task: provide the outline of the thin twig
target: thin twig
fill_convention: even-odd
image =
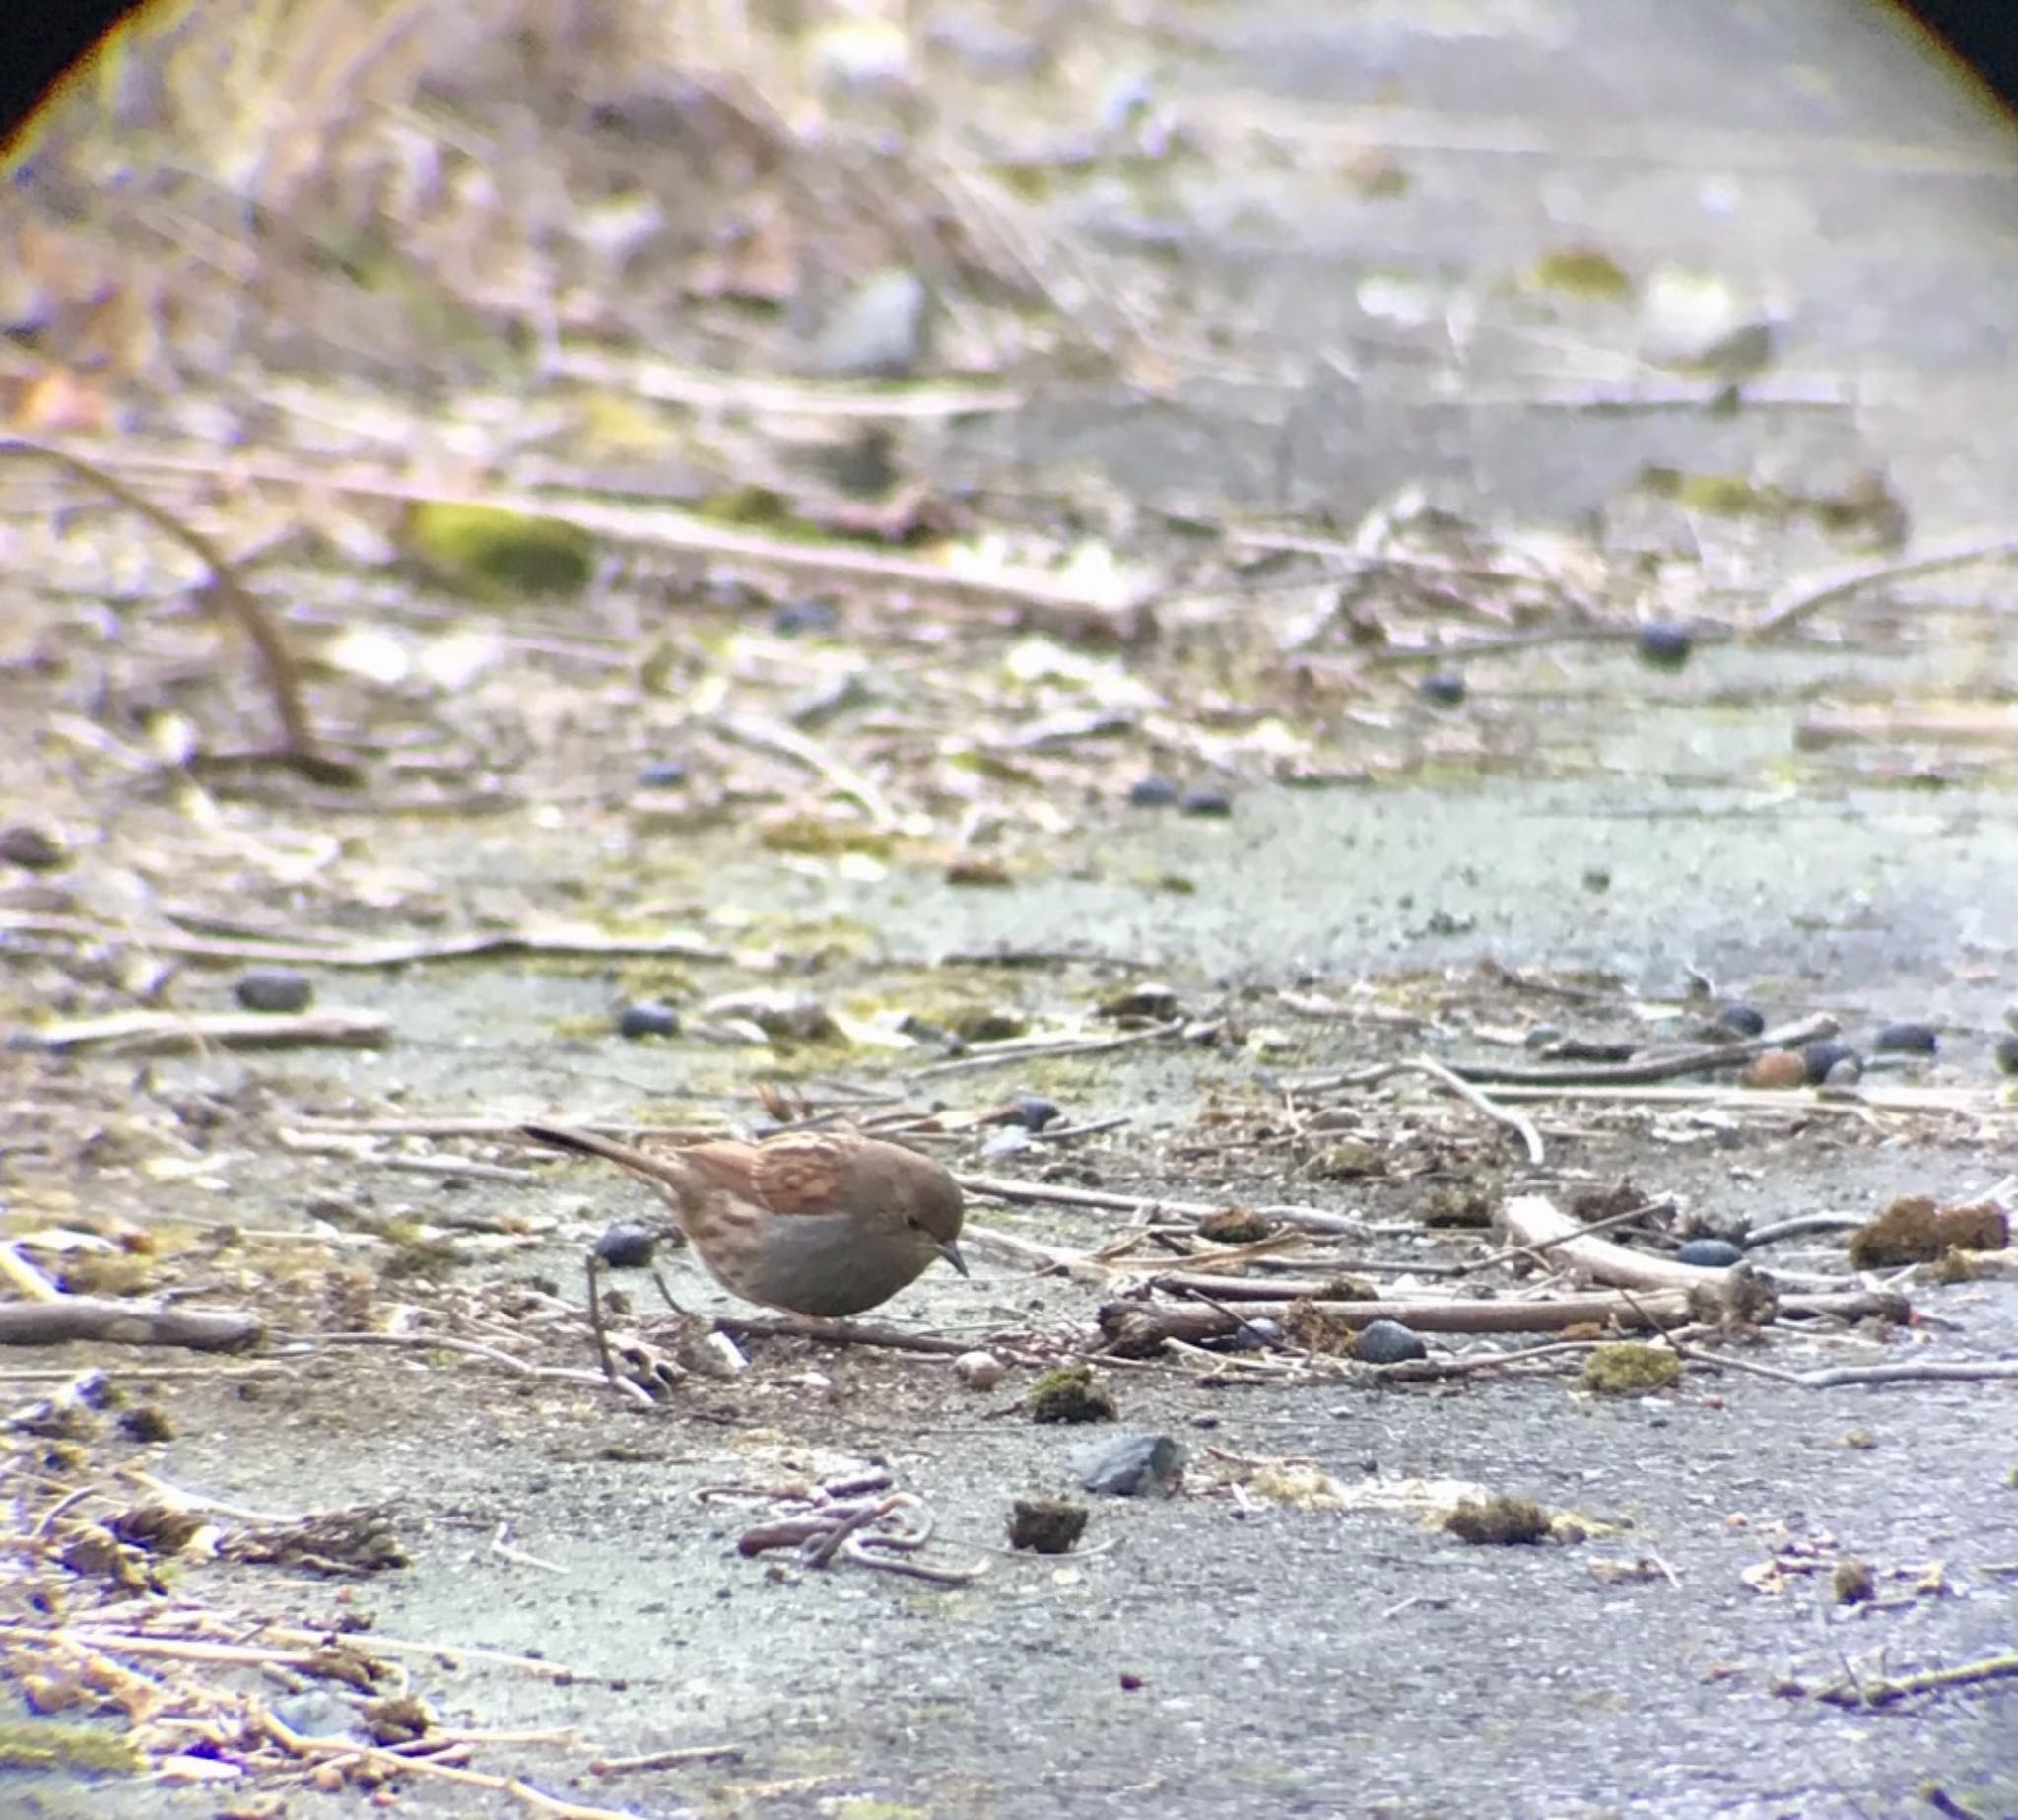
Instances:
[[[973,1049],[966,1055],[909,1071],[909,1078],[916,1080],[1036,1059],[1103,1053],[1172,1037],[1182,1029],[1181,1019],[1140,1030],[1110,1037],[1083,1039],[1017,1039]]]
[[[1497,1104],[1476,1086],[1446,1065],[1428,1056],[1416,1056],[1400,1065],[1407,1071],[1421,1074],[1446,1087],[1488,1117],[1514,1131],[1522,1140],[1530,1167],[1541,1168],[1545,1161],[1545,1147],[1538,1129],[1524,1114]]]
[[[98,463],[51,444],[14,436],[0,438],[0,456],[19,455],[47,461],[95,486],[192,552],[211,573],[207,592],[227,609],[253,644],[284,732],[283,757],[303,775],[320,783],[349,786],[363,781],[357,766],[327,755],[316,736],[304,704],[300,673],[280,628],[253,591],[241,580],[237,567],[211,539]]]
[[[1955,568],[2018,558],[2018,539],[2005,539],[1949,546],[1915,556],[1868,565],[1791,583],[1778,593],[1748,630],[1752,639],[1765,639],[1793,626],[1816,612],[1864,589]]]

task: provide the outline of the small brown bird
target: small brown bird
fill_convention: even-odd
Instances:
[[[540,1145],[603,1158],[647,1180],[671,1206],[680,1228],[711,1274],[734,1295],[774,1309],[820,1317],[849,1316],[882,1303],[909,1284],[938,1256],[969,1274],[956,1243],[964,1217],[959,1184],[939,1163],[902,1146],[850,1132],[788,1132],[759,1144],[721,1139],[651,1154],[584,1130],[527,1123],[521,1134]]]

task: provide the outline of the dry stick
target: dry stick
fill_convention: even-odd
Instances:
[[[1750,638],[1762,639],[1786,629],[1825,607],[1869,587],[1976,563],[2008,561],[2018,556],[2018,538],[1949,546],[1914,557],[1868,565],[1791,583],[1780,591],[1748,631]]]
[[[1460,1358],[1406,1360],[1378,1368],[1383,1380],[1404,1382],[1429,1381],[1466,1376],[1512,1366],[1525,1365],[1550,1356],[1586,1353],[1607,1342],[1594,1339],[1555,1340],[1505,1352],[1479,1353]]]
[[[1511,1246],[1468,1263],[1451,1267],[1458,1273],[1468,1274],[1519,1257],[1539,1258],[1540,1254],[1580,1237],[1591,1235],[1647,1217],[1675,1211],[1671,1197],[1628,1208],[1587,1223],[1580,1223],[1576,1229],[1527,1243]]]
[[[20,1293],[34,1302],[47,1303],[60,1300],[65,1292],[20,1252],[17,1243],[0,1244],[0,1274]]]
[[[1319,1282],[1252,1284],[1173,1274],[1150,1285],[1187,1299],[1199,1293],[1241,1306],[1246,1318],[1284,1320],[1297,1304],[1314,1304],[1328,1314],[1356,1328],[1378,1319],[1392,1319],[1423,1331],[1475,1333],[1554,1331],[1586,1323],[1637,1329],[1646,1324],[1667,1327],[1685,1325],[1694,1317],[1688,1295],[1676,1290],[1633,1295],[1598,1293],[1518,1300],[1446,1299],[1332,1300],[1320,1293],[1329,1286]],[[1152,1337],[1162,1324],[1183,1339],[1209,1338],[1228,1330],[1209,1310],[1189,1304],[1174,1306],[1122,1299],[1105,1305],[1099,1313],[1103,1328],[1112,1338],[1117,1327]],[[1904,1297],[1880,1291],[1782,1297],[1779,1310],[1783,1317],[1825,1316],[1851,1321],[1877,1314],[1898,1323],[1911,1314]]]
[[[943,1356],[957,1356],[973,1349],[973,1342],[937,1335],[914,1333],[891,1327],[844,1320],[825,1325],[784,1316],[716,1315],[713,1326],[737,1339],[750,1336],[800,1338],[829,1345],[860,1345]]]
[[[957,1179],[965,1191],[1015,1204],[1059,1204],[1140,1215],[1157,1209],[1186,1220],[1198,1220],[1226,1210],[1231,1202],[1206,1203],[1128,1195],[1067,1185],[985,1176],[962,1176]],[[1296,1205],[1271,1205],[1255,1211],[1308,1232],[1363,1238],[1369,1235],[1365,1221],[1324,1209]]]
[[[1446,1087],[1488,1117],[1513,1129],[1522,1140],[1530,1167],[1540,1168],[1545,1163],[1545,1148],[1539,1131],[1524,1114],[1498,1105],[1473,1084],[1446,1065],[1428,1056],[1419,1056],[1400,1063],[1400,1070],[1421,1074]]]
[[[177,1346],[202,1351],[238,1351],[257,1343],[265,1331],[260,1317],[245,1311],[193,1309],[163,1304],[64,1295],[53,1301],[0,1305],[0,1345],[45,1346],[80,1340],[116,1344]]]
[[[613,937],[571,927],[476,933],[431,940],[407,940],[355,944],[248,936],[236,939],[184,933],[173,929],[139,930],[65,916],[12,915],[0,917],[0,931],[60,935],[98,942],[130,942],[194,960],[283,962],[339,969],[379,969],[432,961],[519,955],[605,958],[671,958],[696,961],[727,961],[729,953],[685,933],[643,938]]]
[[[1591,1236],[1588,1230],[1543,1195],[1510,1196],[1501,1215],[1510,1235],[1523,1247],[1549,1246],[1558,1248],[1562,1257],[1596,1281],[1626,1288],[1688,1291],[1701,1287],[1721,1290],[1730,1283],[1737,1266],[1696,1266],[1653,1257]]]
[[[390,1019],[381,1013],[326,1008],[299,1014],[244,1012],[196,1013],[133,1011],[43,1027],[29,1033],[36,1045],[57,1052],[107,1046],[129,1054],[170,1053],[197,1046],[244,1049],[317,1045],[373,1046],[385,1042],[391,1030]]]
[[[1837,1021],[1823,1014],[1746,1040],[1697,1047],[1623,1063],[1582,1066],[1521,1067],[1483,1063],[1450,1063],[1451,1071],[1468,1081],[1533,1087],[1568,1087],[1597,1085],[1636,1085],[1668,1080],[1681,1075],[1731,1067],[1753,1059],[1768,1049],[1798,1046],[1837,1034]]]
[[[639,1820],[634,1813],[576,1803],[550,1795],[515,1777],[460,1769],[341,1738],[308,1738],[294,1731],[262,1705],[253,1702],[252,1721],[275,1743],[297,1757],[366,1762],[390,1775],[414,1774],[509,1795],[535,1812],[554,1816],[556,1820]]]
[[[1103,1284],[1110,1280],[1110,1266],[1082,1251],[1036,1242],[989,1227],[970,1223],[963,1226],[961,1240],[982,1253],[991,1252],[1041,1266],[1043,1270]]]
[[[1183,1027],[1180,1019],[1146,1029],[1111,1037],[1088,1039],[1019,1039],[972,1051],[964,1056],[912,1070],[908,1078],[915,1080],[1034,1059],[1102,1053],[1176,1035]]]
[[[886,795],[867,777],[840,760],[798,730],[782,722],[754,715],[722,715],[710,722],[726,738],[748,747],[784,756],[826,779],[838,793],[855,801],[868,815],[874,829],[885,833],[897,828],[900,819]]]
[[[601,1375],[572,1368],[539,1366],[496,1347],[450,1335],[435,1333],[397,1333],[363,1331],[346,1331],[275,1336],[281,1343],[308,1347],[324,1344],[391,1347],[410,1350],[457,1352],[489,1361],[523,1377],[592,1384],[602,1383]]]
[[[587,1253],[585,1261],[588,1315],[603,1380],[613,1391],[630,1401],[648,1407],[656,1406],[648,1390],[618,1372],[609,1344],[603,1314],[598,1273],[600,1258],[592,1247]],[[661,1294],[666,1293],[661,1282]]]
[[[1803,1372],[1788,1371],[1727,1354],[1695,1352],[1692,1356],[1708,1362],[1797,1387],[1815,1389],[1910,1382],[1973,1382],[2018,1379],[2018,1361],[1930,1361],[1825,1368]]]
[[[620,387],[625,395],[711,410],[799,417],[910,421],[944,419],[1020,410],[1025,395],[1008,388],[873,387],[842,381],[822,383],[777,376],[717,374],[693,371],[662,361],[618,361],[597,350],[563,346],[549,369],[558,376]]]
[[[125,466],[198,473],[229,479],[264,480],[330,492],[446,506],[469,506],[554,520],[614,543],[742,561],[788,573],[850,577],[872,586],[913,590],[933,597],[1095,614],[1125,634],[1139,618],[1143,599],[1106,597],[1062,583],[1046,571],[1000,566],[964,570],[910,558],[887,556],[851,544],[797,541],[733,529],[677,508],[579,494],[500,491],[474,495],[448,493],[389,473],[237,457],[219,461],[143,453],[120,457]]]
[[[1878,1706],[1915,1694],[2018,1677],[2018,1652],[1978,1659],[1951,1667],[1824,1691],[1819,1697],[1833,1704]]]
[[[744,1747],[721,1744],[678,1747],[633,1757],[592,1760],[588,1766],[592,1774],[606,1777],[675,1768],[691,1764],[712,1762],[740,1763],[745,1755]]]
[[[279,627],[250,588],[239,577],[237,568],[210,538],[152,501],[101,465],[53,445],[18,437],[0,437],[0,454],[42,459],[93,485],[194,553],[211,573],[206,591],[226,608],[253,643],[283,729],[285,760],[315,782],[352,786],[363,780],[357,766],[326,755],[315,734],[303,702],[299,670]]]
[[[1995,1088],[1872,1087],[1869,1076],[1855,1089],[1809,1088],[1770,1089],[1736,1084],[1615,1086],[1573,1083],[1530,1085],[1496,1083],[1497,1096],[1502,1100],[1534,1103],[1589,1102],[1595,1104],[1705,1107],[1730,1112],[1743,1111],[1792,1112],[1802,1115],[1838,1114],[1869,1119],[1873,1113],[1964,1113],[1980,1118],[2011,1114],[2013,1108],[2000,1102]]]

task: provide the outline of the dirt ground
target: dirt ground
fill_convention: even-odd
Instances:
[[[938,128],[966,102],[995,135],[1123,131],[1039,200],[1056,239],[1127,286],[1048,295],[1087,338],[961,367],[1000,303],[975,282],[951,322],[952,381],[1025,386],[1019,407],[903,428],[894,496],[1025,591],[1016,614],[882,572],[812,585],[774,546],[605,571],[574,596],[473,607],[409,565],[341,567],[372,525],[256,475],[204,500],[205,522],[318,531],[251,572],[306,653],[311,706],[370,760],[364,791],[191,760],[267,711],[172,571],[23,495],[7,517],[0,820],[57,836],[60,857],[10,865],[0,909],[9,1124],[0,1169],[11,1253],[77,1293],[154,1293],[257,1314],[267,1337],[242,1356],[80,1342],[0,1357],[10,1409],[98,1364],[157,1426],[8,1430],[0,1809],[25,1815],[605,1813],[730,1820],[1058,1816],[2018,1816],[2018,1681],[2004,1677],[1860,1704],[1844,1691],[2012,1653],[2018,1455],[2013,1378],[1816,1387],[1751,1371],[2018,1358],[2018,1273],[1849,1268],[1840,1224],[1761,1250],[1783,1289],[1897,1286],[1915,1318],[1701,1330],[1673,1386],[1618,1397],[1581,1387],[1581,1356],[1415,1380],[1317,1350],[1104,1355],[1099,1312],[1174,1261],[1138,1229],[1170,1205],[1322,1209],[1360,1223],[1311,1253],[1390,1293],[1534,1295],[1550,1278],[1475,1269],[1501,1236],[1445,1220],[1452,1206],[1635,1192],[1717,1231],[2012,1191],[2018,1113],[1994,1058],[2018,985],[2011,576],[1996,561],[1905,571],[1771,628],[1759,616],[1804,578],[2010,535],[2013,136],[1864,8],[1461,4],[1336,11],[1232,0],[1162,16],[913,8]],[[972,1279],[934,1270],[875,1317],[999,1355],[1001,1382],[971,1388],[947,1355],[764,1334],[643,1408],[595,1379],[582,1261],[604,1225],[649,1214],[642,1188],[513,1141],[518,1120],[753,1127],[760,1084],[820,1111],[939,1118],[915,1138],[968,1177],[1020,1180],[1040,1197],[970,1196]],[[1750,1093],[1727,1070],[1632,1093],[1516,1099],[1544,1151],[1425,1076],[1338,1078],[1410,1057],[1517,1066],[1553,1034],[1626,1051],[1696,1041],[1725,998],[1783,1026],[1826,1012],[1872,1063],[1855,1090]],[[402,483],[459,493],[470,440],[528,438],[489,479],[530,488],[543,391],[420,403],[360,364],[303,405],[277,335],[254,360],[299,460],[315,435],[421,438]],[[1762,375],[1584,360],[1634,336],[1587,298],[1534,302],[1540,264],[1598,247],[1648,296],[1658,268],[1713,272],[1777,320]],[[347,1575],[291,1560],[75,1554],[87,1518],[182,1495],[241,1537],[304,1514],[378,1505],[402,1564]],[[931,1513],[930,1580],[737,1544],[810,1484],[868,1477]],[[85,1019],[224,1013],[258,958],[289,963],[368,1040],[265,1045],[87,1041]],[[1032,1421],[1040,1373],[1093,1356],[1125,1430],[1181,1444],[1171,1496],[1089,1492],[1073,1456],[1109,1427]],[[467,1741],[465,1783],[256,1734],[259,1710],[313,1741],[403,1693]],[[1467,1546],[1439,1521],[1464,1492],[1530,1499],[1566,1521],[1533,1546]],[[1014,1500],[1082,1504],[1085,1539],[1055,1557],[1004,1545]],[[677,466],[756,458],[735,423],[639,462],[689,504]],[[147,1737],[144,1774],[90,1774],[73,1738]],[[667,1355],[693,1339],[631,1275],[628,1315]],[[677,1251],[663,1269],[699,1316],[743,1314]],[[1882,1026],[1937,1026],[1936,1057],[1871,1057]],[[1141,327],[1144,298],[1214,353],[1206,370]],[[1022,1094],[1056,1103],[1048,1131],[976,1120]],[[1145,807],[1129,791],[1152,775],[1224,801]],[[622,1006],[664,1002],[677,1034],[620,1037]],[[1661,667],[1647,622],[1695,627],[1686,664]],[[1156,630],[1092,626],[1140,583]],[[837,459],[765,443],[769,483]],[[1416,686],[1464,646],[1461,701]],[[1433,1332],[1444,1362],[1517,1341]],[[308,1661],[288,1629],[360,1652]],[[1726,516],[1691,481],[1747,486]]]

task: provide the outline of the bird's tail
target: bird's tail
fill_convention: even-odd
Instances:
[[[593,1132],[572,1127],[540,1123],[527,1123],[519,1126],[519,1134],[530,1141],[554,1149],[601,1158],[624,1167],[653,1172],[657,1161],[627,1145]]]

